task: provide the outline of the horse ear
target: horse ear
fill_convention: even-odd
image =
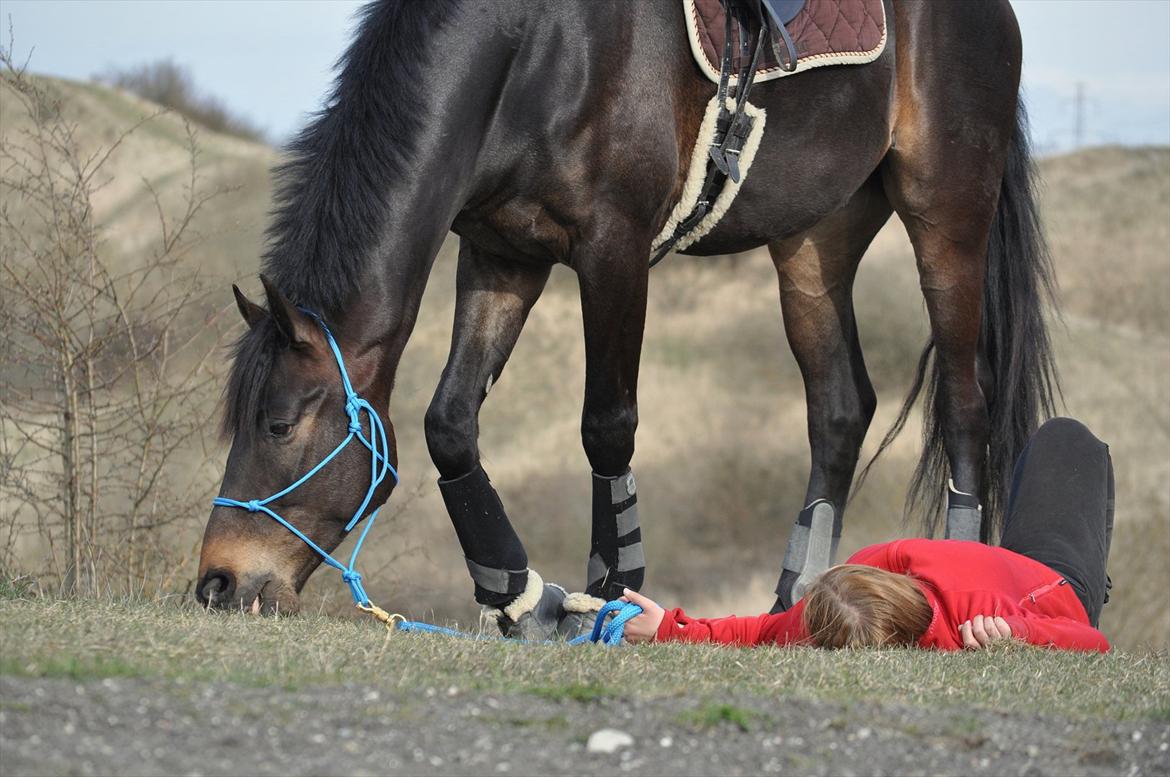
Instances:
[[[310,318],[292,304],[267,276],[261,274],[260,278],[266,294],[268,310],[277,326],[278,330],[284,335],[291,344],[304,344],[309,342],[314,328],[313,323]]]
[[[264,308],[250,301],[242,292],[237,285],[233,284],[232,288],[236,303],[240,313],[244,320],[250,328],[254,327],[266,314]]]

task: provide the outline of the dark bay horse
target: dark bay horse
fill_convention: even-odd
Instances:
[[[449,359],[425,419],[426,439],[479,602],[498,611],[506,633],[532,615],[547,629],[568,610],[541,584],[479,460],[478,415],[555,263],[571,266],[579,278],[587,361],[581,432],[595,487],[586,594],[608,598],[642,583],[644,566],[631,463],[638,417],[637,389],[651,247],[682,190],[701,116],[716,87],[702,76],[688,48],[679,0],[628,3],[521,0],[383,1],[367,5],[326,106],[292,143],[278,177],[275,212],[264,262],[266,307],[236,295],[248,328],[239,343],[226,396],[225,432],[233,439],[220,495],[237,499],[276,493],[323,459],[347,433],[337,366],[310,309],[330,323],[357,391],[375,407],[388,432],[390,459],[397,464],[393,426],[386,415],[400,357],[410,335],[432,264],[448,230],[460,236],[454,330]],[[852,302],[854,273],[871,240],[894,211],[904,222],[914,247],[932,333],[911,398],[927,389],[926,445],[912,492],[932,517],[946,511],[949,536],[987,539],[1013,461],[1052,399],[1054,367],[1042,314],[1050,271],[1035,211],[1026,127],[1018,95],[1022,41],[1008,0],[952,3],[886,0],[889,42],[870,64],[821,68],[755,86],[750,100],[769,112],[763,141],[740,195],[715,229],[685,253],[715,256],[768,245],[778,274],[785,330],[806,384],[811,471],[777,590],[777,608],[790,607],[809,578],[831,563],[859,453],[877,403],[861,353]],[[206,529],[196,594],[205,604],[289,611],[320,557],[268,517],[216,506]],[[337,547],[371,482],[365,450],[353,445],[278,505],[281,514],[327,551]],[[370,510],[387,500],[393,481],[375,487]]]

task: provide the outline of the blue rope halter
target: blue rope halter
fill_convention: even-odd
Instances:
[[[393,476],[396,485],[400,482],[398,473],[388,459],[388,443],[384,425],[373,407],[354,390],[347,372],[341,352],[329,328],[319,315],[305,308],[299,308],[320,325],[337,363],[346,397],[345,411],[349,418],[348,434],[340,444],[319,463],[290,485],[267,498],[242,501],[220,496],[213,499],[212,505],[240,508],[252,513],[262,512],[277,521],[322,557],[324,563],[340,571],[343,580],[348,586],[356,604],[363,607],[370,607],[370,600],[362,584],[362,577],[355,568],[356,560],[365,539],[377,516],[376,509],[363,528],[347,563],[343,564],[314,542],[306,535],[267,505],[294,491],[315,475],[340,453],[355,438],[371,452],[370,485],[362,502],[345,527],[345,533],[350,532],[361,519],[376,490],[388,474]],[[361,418],[363,411],[368,418],[371,429],[369,440],[363,433]]]

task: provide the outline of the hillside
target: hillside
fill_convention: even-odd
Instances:
[[[636,460],[649,569],[648,593],[701,614],[766,608],[790,524],[802,498],[808,455],[801,379],[782,333],[774,273],[764,252],[726,258],[671,258],[653,273],[640,393],[641,419]],[[1084,420],[1111,444],[1118,473],[1118,523],[1113,551],[1114,601],[1106,610],[1104,629],[1124,646],[1170,646],[1170,613],[1149,592],[1170,590],[1170,290],[1170,149],[1106,148],[1044,161],[1044,209],[1065,301],[1065,323],[1054,325],[1068,413]],[[578,432],[583,381],[583,348],[576,281],[570,270],[557,268],[482,416],[483,460],[526,543],[533,567],[571,588],[582,584],[588,544],[590,479]],[[414,335],[404,357],[391,407],[398,434],[403,483],[367,548],[363,570],[371,593],[383,606],[421,616],[475,621],[466,572],[438,494],[422,434],[422,418],[445,361],[452,319],[455,241],[449,240],[435,266]],[[912,256],[900,225],[894,220],[876,240],[860,271],[856,294],[861,336],[880,401],[866,450],[870,454],[897,411],[927,331]],[[266,147],[201,132],[207,181],[236,189],[212,203],[199,227],[206,239],[190,256],[205,273],[223,284],[222,307],[232,304],[228,284],[237,278],[254,294],[274,152]],[[109,225],[110,249],[132,262],[153,216],[141,175],[174,197],[184,161],[181,124],[170,116],[156,119],[131,138],[112,161],[113,183],[99,195],[100,218]],[[841,552],[914,531],[900,525],[903,488],[919,448],[913,423],[850,506]],[[58,82],[93,142],[107,141],[152,107],[125,94],[95,85]],[[205,502],[193,502],[188,527],[172,538],[184,559],[180,576],[192,577]],[[308,606],[343,611],[347,596],[328,570],[310,581]],[[207,467],[222,468],[222,452]]]
[[[110,146],[120,134],[147,118],[141,126],[127,137],[103,169],[105,182],[94,197],[99,220],[107,226],[107,249],[126,262],[138,261],[139,254],[157,234],[157,217],[146,182],[161,193],[164,203],[176,203],[188,181],[187,137],[182,117],[174,113],[159,113],[162,108],[121,90],[98,84],[39,77],[60,98],[66,120],[76,125],[76,136],[83,150],[92,151]],[[197,185],[207,191],[223,189],[224,193],[210,204],[199,222],[200,243],[191,252],[189,260],[213,277],[230,278],[252,271],[260,247],[269,205],[269,169],[277,158],[276,152],[267,146],[195,127],[199,149],[200,179]],[[0,113],[0,135],[16,138],[28,127],[29,119],[11,101]]]
[[[1052,248],[1059,263],[1063,299],[1068,312],[1142,332],[1170,336],[1170,190],[1170,150],[1164,147],[1128,148],[1100,147],[1048,160],[1042,165],[1046,187],[1045,212]]]

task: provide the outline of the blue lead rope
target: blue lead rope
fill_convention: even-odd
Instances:
[[[591,633],[581,635],[571,640],[566,644],[573,645],[598,642],[613,647],[622,643],[626,623],[644,612],[639,605],[618,600],[607,602],[599,611]],[[514,642],[524,644],[533,644],[526,640],[467,632],[417,621],[395,619],[394,626],[398,631],[430,633],[451,637],[491,641]],[[555,640],[547,640],[538,644],[556,644]],[[606,620],[613,613],[613,617]]]
[[[348,586],[356,604],[363,607],[371,607],[369,598],[362,584],[362,577],[354,566],[365,539],[377,518],[377,509],[371,514],[360,534],[347,564],[341,563],[268,505],[294,491],[315,475],[331,461],[355,438],[371,453],[370,485],[361,504],[345,527],[345,533],[350,532],[361,519],[378,487],[389,474],[398,485],[399,474],[388,459],[388,442],[384,424],[372,406],[354,390],[339,347],[331,331],[319,315],[305,308],[300,308],[320,325],[337,363],[346,397],[345,411],[349,419],[348,434],[330,454],[291,485],[263,499],[243,501],[220,496],[213,499],[213,505],[240,508],[252,513],[262,512],[277,521],[322,557],[324,563],[340,571],[343,580]],[[370,426],[369,440],[363,433],[361,414],[367,415]]]
[[[618,600],[607,602],[600,610],[596,618],[592,633],[587,638],[594,643],[599,642],[611,646],[618,646],[623,640],[625,624],[642,613],[643,609],[638,605]],[[579,637],[570,643],[577,644],[584,641],[584,637]],[[611,613],[616,613],[607,623],[606,618]]]

